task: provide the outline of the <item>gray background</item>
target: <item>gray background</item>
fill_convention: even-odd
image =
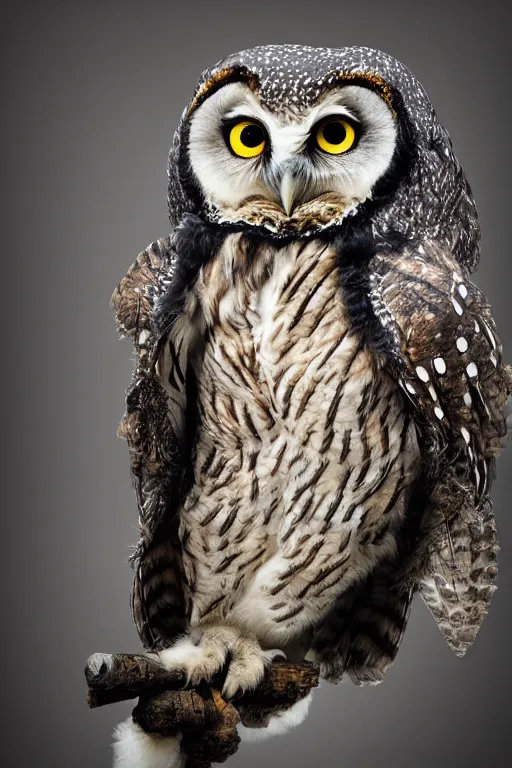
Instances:
[[[102,767],[109,766],[112,725],[129,714],[130,704],[88,712],[85,702],[84,662],[91,651],[134,651],[140,647],[129,613],[130,570],[125,560],[137,537],[135,502],[130,488],[127,448],[115,435],[132,366],[130,344],[117,342],[109,301],[112,290],[142,248],[167,232],[165,163],[174,127],[202,69],[234,50],[266,43],[293,42],[323,46],[363,44],[381,48],[405,62],[425,85],[467,171],[479,207],[484,236],[484,254],[477,280],[492,301],[508,360],[512,360],[510,277],[510,115],[509,30],[499,2],[402,4],[389,2],[275,2],[165,3],[124,1],[97,3],[14,3],[2,16],[3,130],[3,252],[2,329],[7,351],[4,361],[3,434],[8,456],[4,480],[2,637],[3,725],[6,731],[0,760],[5,766]],[[505,766],[508,747],[512,585],[512,529],[508,500],[512,486],[511,450],[502,456],[494,492],[503,549],[499,590],[477,642],[463,661],[453,657],[423,605],[417,601],[398,659],[380,688],[358,689],[348,684],[319,690],[309,720],[298,730],[262,745],[242,747],[229,766],[348,766]]]

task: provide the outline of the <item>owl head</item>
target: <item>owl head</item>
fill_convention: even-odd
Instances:
[[[393,230],[407,237],[432,237],[450,240],[450,247],[471,262],[478,259],[479,229],[470,189],[453,153],[450,138],[439,122],[424,89],[404,65],[386,54],[367,48],[319,49],[299,45],[263,46],[232,55],[204,73],[180,122],[169,158],[169,213],[174,224],[188,211],[220,226],[262,232],[274,238],[308,237],[345,226],[348,220],[370,222],[376,237]]]

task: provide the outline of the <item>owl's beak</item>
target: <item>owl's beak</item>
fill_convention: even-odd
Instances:
[[[288,216],[292,213],[298,190],[297,180],[293,173],[289,170],[286,170],[281,180],[280,187],[280,197],[283,208]]]

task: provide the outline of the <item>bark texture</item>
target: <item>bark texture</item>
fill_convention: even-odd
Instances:
[[[182,749],[187,757],[186,768],[208,768],[211,764],[224,762],[237,751],[240,739],[236,728],[239,722],[249,727],[266,727],[272,715],[277,711],[289,708],[318,685],[319,671],[314,664],[290,664],[277,661],[270,665],[263,680],[256,689],[237,696],[231,701],[224,700],[218,688],[203,684],[193,689],[184,689],[185,681],[165,669],[154,655],[148,654],[93,654],[86,663],[85,674],[89,688],[87,699],[89,707],[93,708],[137,697],[139,701],[133,711],[133,718],[146,732],[170,736],[180,732]]]

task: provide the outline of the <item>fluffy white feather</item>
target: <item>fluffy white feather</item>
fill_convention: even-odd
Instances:
[[[166,737],[146,733],[130,718],[118,724],[114,730],[113,757],[113,768],[183,768],[185,763],[180,753],[180,738]]]
[[[271,717],[268,726],[264,728],[249,728],[241,724],[238,725],[238,732],[243,742],[253,742],[262,741],[272,737],[282,735],[301,724],[307,716],[314,692],[310,692],[304,699],[302,699],[288,709],[282,711]]]

